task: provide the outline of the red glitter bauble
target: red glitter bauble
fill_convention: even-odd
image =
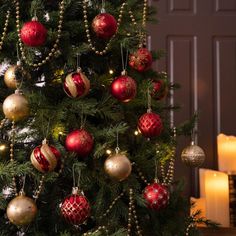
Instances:
[[[25,45],[32,47],[42,46],[45,42],[47,37],[47,29],[39,22],[35,20],[31,20],[33,21],[26,22],[23,26],[20,32],[20,35],[21,39]]]
[[[122,75],[114,79],[111,85],[111,93],[113,96],[114,97],[120,101],[124,102],[128,102],[133,99],[136,95],[137,85],[135,80],[130,77],[125,75]]]
[[[159,115],[155,113],[151,112],[150,112],[143,114],[139,119],[138,124],[138,128],[142,134],[144,136],[148,138],[159,136],[161,133],[163,128],[162,121]]]
[[[83,129],[79,129],[81,130],[77,130],[73,131],[67,135],[65,142],[66,149],[71,152],[74,152],[79,155],[77,156],[84,157],[88,156],[91,152],[92,151],[94,142],[93,139],[92,135],[90,133]]]
[[[168,84],[166,80],[162,80],[161,79],[157,80],[153,80],[152,82],[153,86],[153,89],[151,93],[152,98],[156,100],[160,100],[166,97],[168,93]]]
[[[59,151],[53,146],[48,144],[46,140],[44,140],[42,144],[42,145],[36,147],[31,154],[31,162],[35,168],[39,171],[43,173],[47,173],[52,171],[56,169],[60,165],[61,161],[61,155]]]
[[[72,73],[66,76],[66,78],[64,84],[64,90],[68,96],[74,98],[78,98],[84,96],[89,92],[90,86],[90,82],[81,70],[82,69],[78,69],[77,72]]]
[[[86,219],[90,216],[90,205],[87,199],[83,194],[73,193],[72,194],[66,197],[61,205],[60,210],[61,208],[61,213],[65,220],[69,223],[75,225],[79,225],[84,223]]]
[[[169,192],[166,186],[156,183],[154,183],[147,186],[144,191],[144,199],[146,200],[147,204],[147,205],[150,209],[159,210],[164,208],[168,205],[169,197]]]
[[[137,51],[130,55],[129,61],[129,65],[134,69],[140,72],[143,72],[147,70],[151,67],[152,63],[152,56],[150,52],[145,48],[139,48]]]
[[[115,18],[111,15],[107,13],[101,13],[94,18],[92,24],[93,31],[96,33],[97,37],[104,39],[109,39],[116,33],[117,29],[117,23]]]

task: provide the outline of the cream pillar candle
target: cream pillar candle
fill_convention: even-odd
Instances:
[[[235,172],[236,172],[236,137],[234,136],[227,136],[223,134],[219,134],[217,138],[218,159],[219,169],[221,171],[230,173]]]
[[[221,224],[221,226],[225,227],[229,227],[230,223],[229,212],[229,194],[228,175],[222,172],[206,169],[200,169],[200,194],[201,198],[205,198],[206,200],[206,218],[217,222]]]

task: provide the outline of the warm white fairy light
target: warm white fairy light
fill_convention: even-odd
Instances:
[[[107,149],[106,152],[109,156],[112,152],[111,150]]]
[[[134,135],[138,136],[139,135],[139,131],[137,130],[135,130]]]
[[[109,75],[110,73],[111,75],[115,73],[114,72],[111,68],[109,71]]]
[[[4,151],[6,149],[6,145],[5,144],[1,144],[3,145],[0,145],[0,151]]]

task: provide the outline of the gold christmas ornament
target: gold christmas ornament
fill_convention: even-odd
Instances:
[[[112,178],[117,179],[115,180],[121,181],[125,179],[130,175],[132,168],[131,162],[130,161],[127,157],[126,155],[118,153],[107,158],[104,164],[105,172]]]
[[[10,95],[4,100],[3,105],[3,112],[5,115],[5,117],[12,121],[18,121],[22,120],[28,116],[30,111],[29,108],[29,104],[26,98],[22,93],[21,91],[17,90],[16,90],[14,94]]]
[[[29,225],[34,219],[37,213],[37,207],[34,200],[30,198],[25,196],[23,192],[21,192],[19,196],[15,197],[14,199],[10,201],[7,207],[7,216],[11,223],[17,226],[22,226]]]
[[[205,154],[202,148],[198,146],[192,141],[190,146],[188,146],[182,151],[181,158],[184,164],[191,167],[198,167],[202,165],[205,159]]]

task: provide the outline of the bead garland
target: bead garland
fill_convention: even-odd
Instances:
[[[10,12],[8,9],[6,16],[6,18],[2,34],[0,44],[0,51],[2,49],[3,43],[5,39],[8,25],[9,23]]]
[[[100,218],[103,218],[107,216],[111,211],[113,207],[120,198],[124,196],[124,192],[123,192],[115,198],[110,205],[104,214],[103,213],[101,217],[100,215]]]
[[[142,236],[142,233],[140,228],[138,219],[137,214],[135,208],[133,196],[133,190],[131,187],[129,190],[129,206],[128,217],[128,221],[127,236],[131,236],[132,224],[132,216],[135,223],[136,230],[136,234],[139,236]]]
[[[4,125],[7,120],[5,117],[0,123],[0,129],[2,129]]]
[[[107,236],[109,232],[105,226],[99,226],[98,229],[92,232],[88,232],[83,234],[83,236],[87,236],[91,235],[95,233],[95,234],[99,232],[100,231],[104,231],[106,234]]]
[[[37,68],[45,64],[54,56],[58,53],[58,45],[61,37],[63,18],[64,18],[65,2],[64,0],[61,1],[59,5],[59,10],[60,8],[59,15],[59,20],[57,30],[57,35],[56,40],[52,48],[48,54],[41,62],[37,63],[31,63],[26,57],[25,50],[24,52],[23,44],[20,37],[20,24],[19,5],[19,0],[15,0],[14,3],[15,3],[16,13],[16,23],[18,38],[20,49],[22,59],[24,60],[26,64],[35,68]]]
[[[189,233],[190,229],[195,227],[195,226],[194,222],[190,222],[186,229],[186,231],[185,236],[189,236]]]
[[[134,161],[132,164],[134,166],[136,166],[137,171],[138,175],[145,184],[150,185],[150,184],[145,177],[141,170],[136,164]]]

